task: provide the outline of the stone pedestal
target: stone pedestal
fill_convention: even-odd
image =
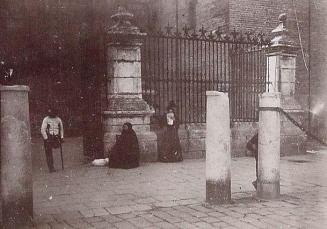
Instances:
[[[113,146],[116,140],[116,135],[120,135],[122,126],[126,122],[130,122],[137,135],[139,141],[142,161],[157,161],[157,137],[155,133],[150,131],[150,117],[154,112],[142,98],[141,67],[141,52],[140,47],[142,44],[142,38],[145,34],[140,32],[138,28],[132,25],[130,21],[133,17],[133,15],[120,7],[115,15],[111,18],[116,21],[115,25],[107,29],[106,33],[107,67],[107,75],[108,79],[107,90],[108,107],[104,113],[104,141],[105,153]]]
[[[280,193],[280,113],[276,108],[280,108],[280,93],[265,93],[260,96],[259,101],[259,110],[260,108],[259,117],[258,144],[258,170],[257,193],[257,198],[270,199],[274,199],[279,197]]]
[[[229,105],[228,95],[224,93],[213,91],[207,91],[207,104],[206,135],[206,201],[211,204],[219,204],[230,203],[231,199],[231,143],[230,128]]]
[[[273,37],[271,41],[271,44],[268,50],[267,59],[268,63],[267,68],[269,79],[266,79],[270,82],[269,87],[269,92],[281,92],[281,108],[285,111],[298,122],[304,124],[304,120],[306,116],[304,111],[294,97],[295,93],[296,73],[296,55],[297,47],[294,42],[289,36],[286,26],[286,14],[279,15],[279,24],[272,32]],[[281,115],[281,154],[286,155],[298,153],[302,153],[304,150],[306,135],[302,132],[285,117]]]
[[[33,216],[33,190],[31,148],[31,143],[28,94],[29,88],[26,86],[0,86],[1,96],[1,189],[2,211],[2,228],[20,228],[28,225]]]

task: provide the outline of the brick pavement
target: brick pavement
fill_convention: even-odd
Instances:
[[[327,162],[327,148],[316,154],[310,154],[281,158],[281,199],[273,201],[259,201],[254,198],[255,191],[251,183],[255,176],[255,163],[253,158],[232,158],[232,195],[233,203],[228,205],[210,206],[205,203],[205,160],[185,160],[181,163],[145,163],[138,168],[129,170],[113,169],[102,167],[92,167],[86,164],[82,165],[70,164],[65,170],[50,174],[41,169],[34,169],[34,228],[116,228],[120,229],[137,228],[260,228],[325,228],[327,224],[327,177],[324,172]],[[33,165],[41,168],[42,166],[35,164]]]

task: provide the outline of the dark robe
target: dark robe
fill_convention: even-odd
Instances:
[[[136,134],[132,128],[130,128],[126,131],[122,131],[122,133],[118,138],[115,144],[112,148],[110,152],[109,161],[109,167],[112,168],[121,168],[126,169],[135,168],[139,166],[139,162],[140,154],[138,140]]]
[[[254,157],[255,157],[256,165],[256,175],[258,178],[258,133],[254,135],[248,142],[246,146],[248,150],[252,152]]]
[[[173,125],[168,125],[166,115],[168,114],[165,114],[163,119],[164,129],[163,138],[161,148],[159,152],[159,161],[164,162],[179,162],[183,160],[180,142],[178,134],[179,123],[175,113],[175,119],[176,119],[173,123]]]

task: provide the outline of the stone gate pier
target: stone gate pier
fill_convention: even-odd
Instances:
[[[141,66],[141,53],[142,37],[146,35],[140,32],[140,29],[130,23],[134,15],[128,12],[123,8],[119,7],[118,12],[111,17],[116,23],[116,24],[106,30],[106,36],[105,40],[106,44],[107,84],[107,95],[108,105],[104,113],[104,151],[107,152],[112,147],[116,140],[116,135],[120,134],[123,123],[130,122],[137,135],[139,141],[142,161],[157,161],[157,137],[155,133],[150,131],[150,117],[154,112],[142,97]]]
[[[287,14],[281,14],[278,19],[280,24],[272,31],[272,37],[271,44],[268,50],[267,59],[267,69],[270,83],[269,88],[269,92],[281,92],[281,107],[296,120],[303,125],[306,116],[305,112],[295,98],[296,90],[296,54],[299,48],[295,42],[290,36],[287,27]],[[303,153],[306,139],[306,135],[297,127],[292,124],[285,116],[281,116],[281,155],[288,155],[294,153]]]

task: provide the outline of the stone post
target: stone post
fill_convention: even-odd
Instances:
[[[33,185],[32,174],[31,143],[28,96],[29,88],[26,86],[19,86],[0,86],[1,96],[1,189],[2,211],[2,223],[3,228],[20,228],[27,225],[33,217],[33,194],[32,189]]]
[[[281,92],[281,108],[283,109],[293,117],[300,123],[303,123],[305,115],[303,110],[295,98],[296,70],[296,60],[298,48],[293,40],[289,36],[286,26],[286,14],[281,14],[279,17],[279,24],[272,32],[272,37],[271,44],[268,49],[267,60],[268,61],[267,68],[268,73],[266,77],[269,77],[269,92]],[[284,155],[297,152],[298,153],[304,150],[305,134],[303,133],[288,120],[285,117],[281,116],[281,154]]]
[[[276,92],[269,93],[263,93],[259,98],[259,110],[260,108],[259,117],[258,144],[258,170],[257,193],[257,198],[270,199],[274,199],[279,197],[280,193],[280,114],[277,108],[281,107],[280,106],[280,93]]]
[[[108,106],[104,114],[104,149],[106,153],[112,147],[116,139],[116,135],[121,133],[121,128],[124,122],[128,122],[132,123],[140,144],[141,160],[146,161],[157,161],[157,138],[154,132],[150,132],[150,117],[154,112],[142,98],[141,67],[141,50],[142,40],[145,34],[140,32],[139,28],[130,24],[134,14],[127,12],[124,8],[119,7],[118,12],[111,17],[117,23],[106,30],[106,38],[107,70],[108,83],[107,86],[107,94]]]
[[[224,93],[215,91],[206,91],[207,99],[207,107],[206,130],[206,196],[206,201],[211,204],[220,204],[229,203],[231,200],[231,145],[230,126],[229,103],[228,95]]]

